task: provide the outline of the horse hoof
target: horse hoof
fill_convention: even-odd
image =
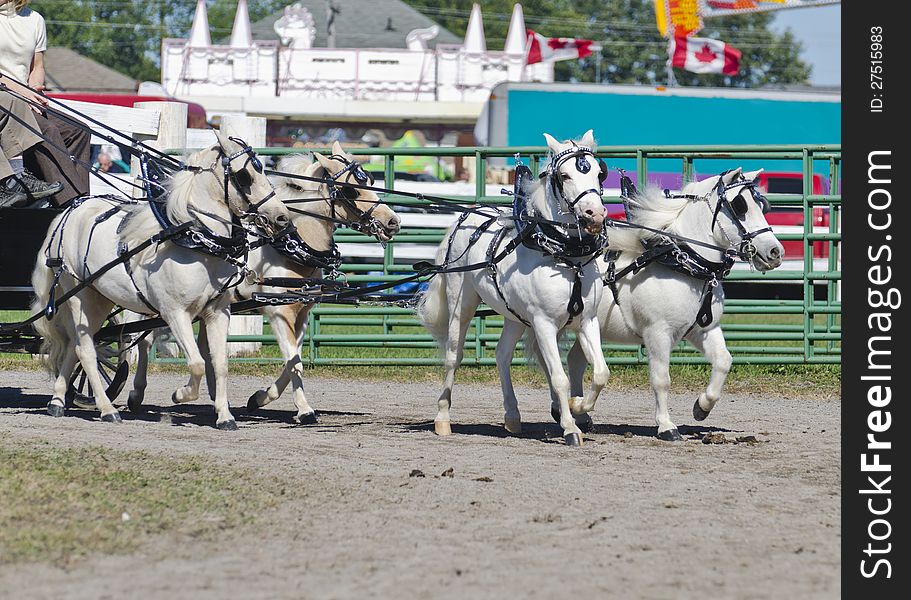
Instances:
[[[73,405],[78,408],[86,410],[96,410],[97,408],[94,398],[76,392],[72,394],[71,400]]]
[[[265,390],[259,390],[252,394],[248,400],[247,407],[247,411],[251,413],[256,411],[267,403],[267,394]]]
[[[127,405],[130,412],[133,413],[139,413],[144,412],[143,401],[143,397],[131,391],[128,397]]]
[[[582,439],[579,433],[571,433],[564,435],[564,439],[567,446],[577,447],[582,445]]]
[[[217,429],[224,431],[236,431],[238,428],[235,421],[233,419],[222,422],[216,424]]]
[[[576,424],[583,433],[590,433],[594,429],[594,425],[590,414],[586,413],[578,416],[575,419]]]
[[[47,411],[50,416],[55,417],[61,417],[65,415],[65,410],[63,406],[51,402],[47,406]]]
[[[659,432],[657,436],[659,440],[668,441],[679,441],[683,440],[683,438],[677,429],[673,428],[662,432]]]
[[[504,426],[507,431],[512,434],[522,434],[522,422],[520,418],[504,418]]]
[[[452,434],[451,427],[451,423],[448,421],[434,421],[434,430],[437,435],[443,436],[447,436]]]
[[[318,420],[317,415],[315,411],[312,412],[303,414],[304,415],[296,415],[293,419],[297,424],[304,425],[310,425],[317,424]]]
[[[704,410],[700,406],[698,398],[693,407],[693,416],[696,421],[703,421],[709,416],[709,412]]]
[[[102,414],[101,419],[103,422],[116,423],[121,423],[122,419],[119,413],[116,411],[103,416]]]
[[[177,392],[176,391],[172,393],[171,399],[173,404],[179,404],[181,403],[177,396]]]

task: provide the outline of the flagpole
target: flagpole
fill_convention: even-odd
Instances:
[[[678,84],[674,75],[672,62],[673,58],[675,41],[673,37],[668,37],[668,48],[666,65],[667,81],[667,87],[676,87]]]

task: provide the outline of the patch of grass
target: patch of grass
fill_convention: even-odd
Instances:
[[[0,564],[42,560],[64,565],[88,554],[113,554],[133,551],[151,535],[162,533],[208,538],[221,529],[255,523],[263,511],[276,505],[276,497],[284,492],[281,482],[259,478],[253,473],[219,465],[198,457],[165,458],[144,452],[123,452],[97,447],[61,448],[45,442],[1,439],[0,448]]]

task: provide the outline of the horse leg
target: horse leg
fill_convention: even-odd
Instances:
[[[567,358],[567,369],[570,382],[570,398],[581,397],[583,393],[584,375],[588,362],[577,338],[569,352]],[[594,426],[590,413],[574,414],[575,422],[583,433],[591,432]],[[558,398],[555,393],[551,390],[551,416],[555,422],[560,423],[560,410]],[[538,357],[540,362],[540,353]]]
[[[526,328],[522,323],[505,318],[502,333],[496,348],[496,359],[503,397],[504,409],[504,428],[512,434],[519,434],[522,430],[521,416],[518,407],[518,403],[511,380],[510,369],[516,346]]]
[[[293,400],[298,412],[293,418],[294,422],[302,424],[312,424],[317,422],[316,411],[308,404],[303,387],[303,365],[300,355],[300,342],[306,327],[306,314],[308,310],[302,311],[295,306],[282,306],[267,312],[272,330],[285,362],[282,372],[272,385],[256,392],[249,398],[247,406],[250,412],[268,404],[278,398],[291,382],[294,396]],[[300,318],[300,312],[304,312],[304,319]]]
[[[147,385],[148,359],[151,348],[154,341],[154,334],[143,337],[137,344],[137,363],[133,381],[133,387],[128,396],[128,405],[130,412],[137,413],[142,411],[142,404],[144,400],[144,395]]]
[[[666,331],[657,331],[653,329],[649,329],[644,332],[643,338],[648,353],[650,382],[656,401],[656,408],[657,438],[667,441],[679,441],[683,438],[670,418],[668,408],[668,399],[670,387],[669,360],[674,342]]]
[[[122,421],[120,414],[107,396],[105,390],[106,386],[98,370],[96,349],[93,337],[109,313],[111,306],[109,302],[99,300],[92,303],[87,302],[82,298],[76,296],[70,299],[70,314],[80,318],[72,320],[73,328],[71,339],[76,341],[75,353],[79,360],[94,393],[96,406],[100,413],[102,421],[118,423]]]
[[[576,391],[572,390],[573,396],[571,402],[571,408],[575,414],[590,413],[594,408],[600,392],[607,383],[609,376],[609,370],[606,363],[601,346],[600,325],[595,318],[587,320],[580,324],[580,328],[574,348],[580,346],[585,358],[593,367],[591,387],[588,394],[584,399],[575,395]],[[571,382],[574,375],[578,375],[579,365],[575,365],[577,373],[570,372]],[[584,371],[584,362],[575,357],[577,363],[582,362]],[[581,386],[581,377],[577,381]],[[582,390],[577,390],[580,394]]]
[[[174,315],[172,319],[167,319],[171,327],[172,334],[183,352],[186,358],[190,376],[187,384],[177,389],[172,395],[172,401],[176,404],[192,402],[198,399],[200,383],[205,373],[205,361],[199,349],[193,330],[192,321],[188,313],[184,312]]]
[[[47,407],[48,414],[56,417],[63,416],[65,411],[65,399],[69,386],[69,380],[77,361],[75,348],[72,344],[68,346],[66,353],[61,362],[57,367],[57,374],[54,384],[54,392],[52,398]]]
[[[209,398],[214,401],[216,382],[209,349],[208,336],[208,332],[205,320],[200,320],[199,331],[197,338],[197,344],[204,361],[205,367],[205,376]]]
[[[552,395],[556,397],[559,408],[559,422],[563,430],[565,443],[570,446],[578,446],[582,444],[581,430],[576,424],[569,406],[570,383],[562,364],[557,337],[558,331],[552,322],[539,320],[533,323],[538,346],[538,353],[546,372],[551,389]]]
[[[732,357],[726,346],[722,331],[718,325],[706,330],[693,331],[687,338],[705,357],[711,363],[711,370],[709,382],[705,390],[696,401],[693,407],[693,416],[698,421],[704,420],[719,400],[722,389],[732,364]]]
[[[443,388],[438,400],[438,412],[434,421],[434,429],[437,434],[443,436],[451,434],[450,409],[455,373],[463,357],[464,351],[464,342],[469,325],[480,302],[480,298],[474,289],[468,289],[464,286],[465,282],[464,276],[459,275],[454,277],[448,277],[444,283],[447,287],[447,301],[449,305],[449,315],[447,339],[444,345],[444,366],[445,372]]]
[[[205,317],[207,328],[209,332],[208,340],[211,363],[215,378],[215,407],[217,416],[216,425],[218,429],[227,430],[236,430],[237,426],[229,406],[227,385],[228,378],[227,340],[230,317],[230,310],[226,307],[220,310],[214,310]]]

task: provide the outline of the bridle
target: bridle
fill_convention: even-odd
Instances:
[[[374,178],[365,171],[360,163],[339,154],[328,155],[328,159],[338,161],[346,166],[334,175],[327,172],[328,178],[325,182],[329,195],[329,201],[333,218],[337,218],[336,202],[339,202],[355,215],[356,221],[347,223],[350,228],[377,238],[384,228],[382,223],[373,215],[374,210],[379,206],[380,202],[373,202],[368,210],[364,211],[358,207],[356,201],[360,193],[356,187],[352,187],[347,181],[339,181],[346,176],[353,176],[358,186],[374,185]]]
[[[564,200],[570,210],[574,210],[576,205],[587,195],[592,193],[597,194],[599,198],[603,197],[603,183],[606,179],[608,172],[607,167],[602,159],[597,159],[591,147],[579,146],[572,142],[573,146],[554,155],[551,159],[549,166],[540,176],[549,178],[549,183],[555,196]],[[575,159],[575,167],[580,173],[587,174],[591,169],[591,164],[588,157],[597,160],[600,169],[599,176],[599,187],[585,190],[580,193],[572,200],[566,199],[564,196],[562,180],[560,176],[560,167],[571,159]]]
[[[756,182],[742,178],[725,185],[724,178],[728,171],[720,175],[717,183],[713,189],[718,197],[713,213],[711,229],[714,230],[722,210],[726,211],[737,228],[740,239],[736,251],[736,256],[745,261],[751,262],[756,253],[756,249],[751,240],[762,234],[773,231],[772,227],[768,226],[754,231],[748,231],[744,225],[743,221],[749,209],[748,201],[743,195],[743,190],[749,190],[752,197],[762,209],[763,215],[770,211],[770,204],[767,198],[756,189]],[[708,201],[708,197],[691,194],[671,194],[665,189],[665,196],[669,198],[682,198],[694,200]],[[737,189],[742,190],[732,200],[728,198],[728,190]],[[721,228],[721,233],[727,239],[732,249],[735,245]]]
[[[275,196],[275,190],[273,189],[261,199],[257,201],[252,200],[245,189],[250,189],[253,182],[251,176],[245,171],[249,164],[254,171],[260,174],[264,173],[264,166],[251,147],[242,138],[232,137],[227,138],[240,146],[240,150],[230,154],[219,144],[218,149],[218,157],[214,163],[207,168],[195,166],[185,166],[184,169],[195,173],[208,172],[215,174],[216,165],[220,162],[223,172],[223,181],[224,201],[226,206],[230,206],[229,193],[229,183],[241,197],[248,206],[241,216],[251,218],[255,225],[264,230],[269,230],[269,224],[263,215],[259,214],[259,209],[267,202]],[[247,157],[241,169],[236,170],[231,166],[232,161],[245,154]]]

